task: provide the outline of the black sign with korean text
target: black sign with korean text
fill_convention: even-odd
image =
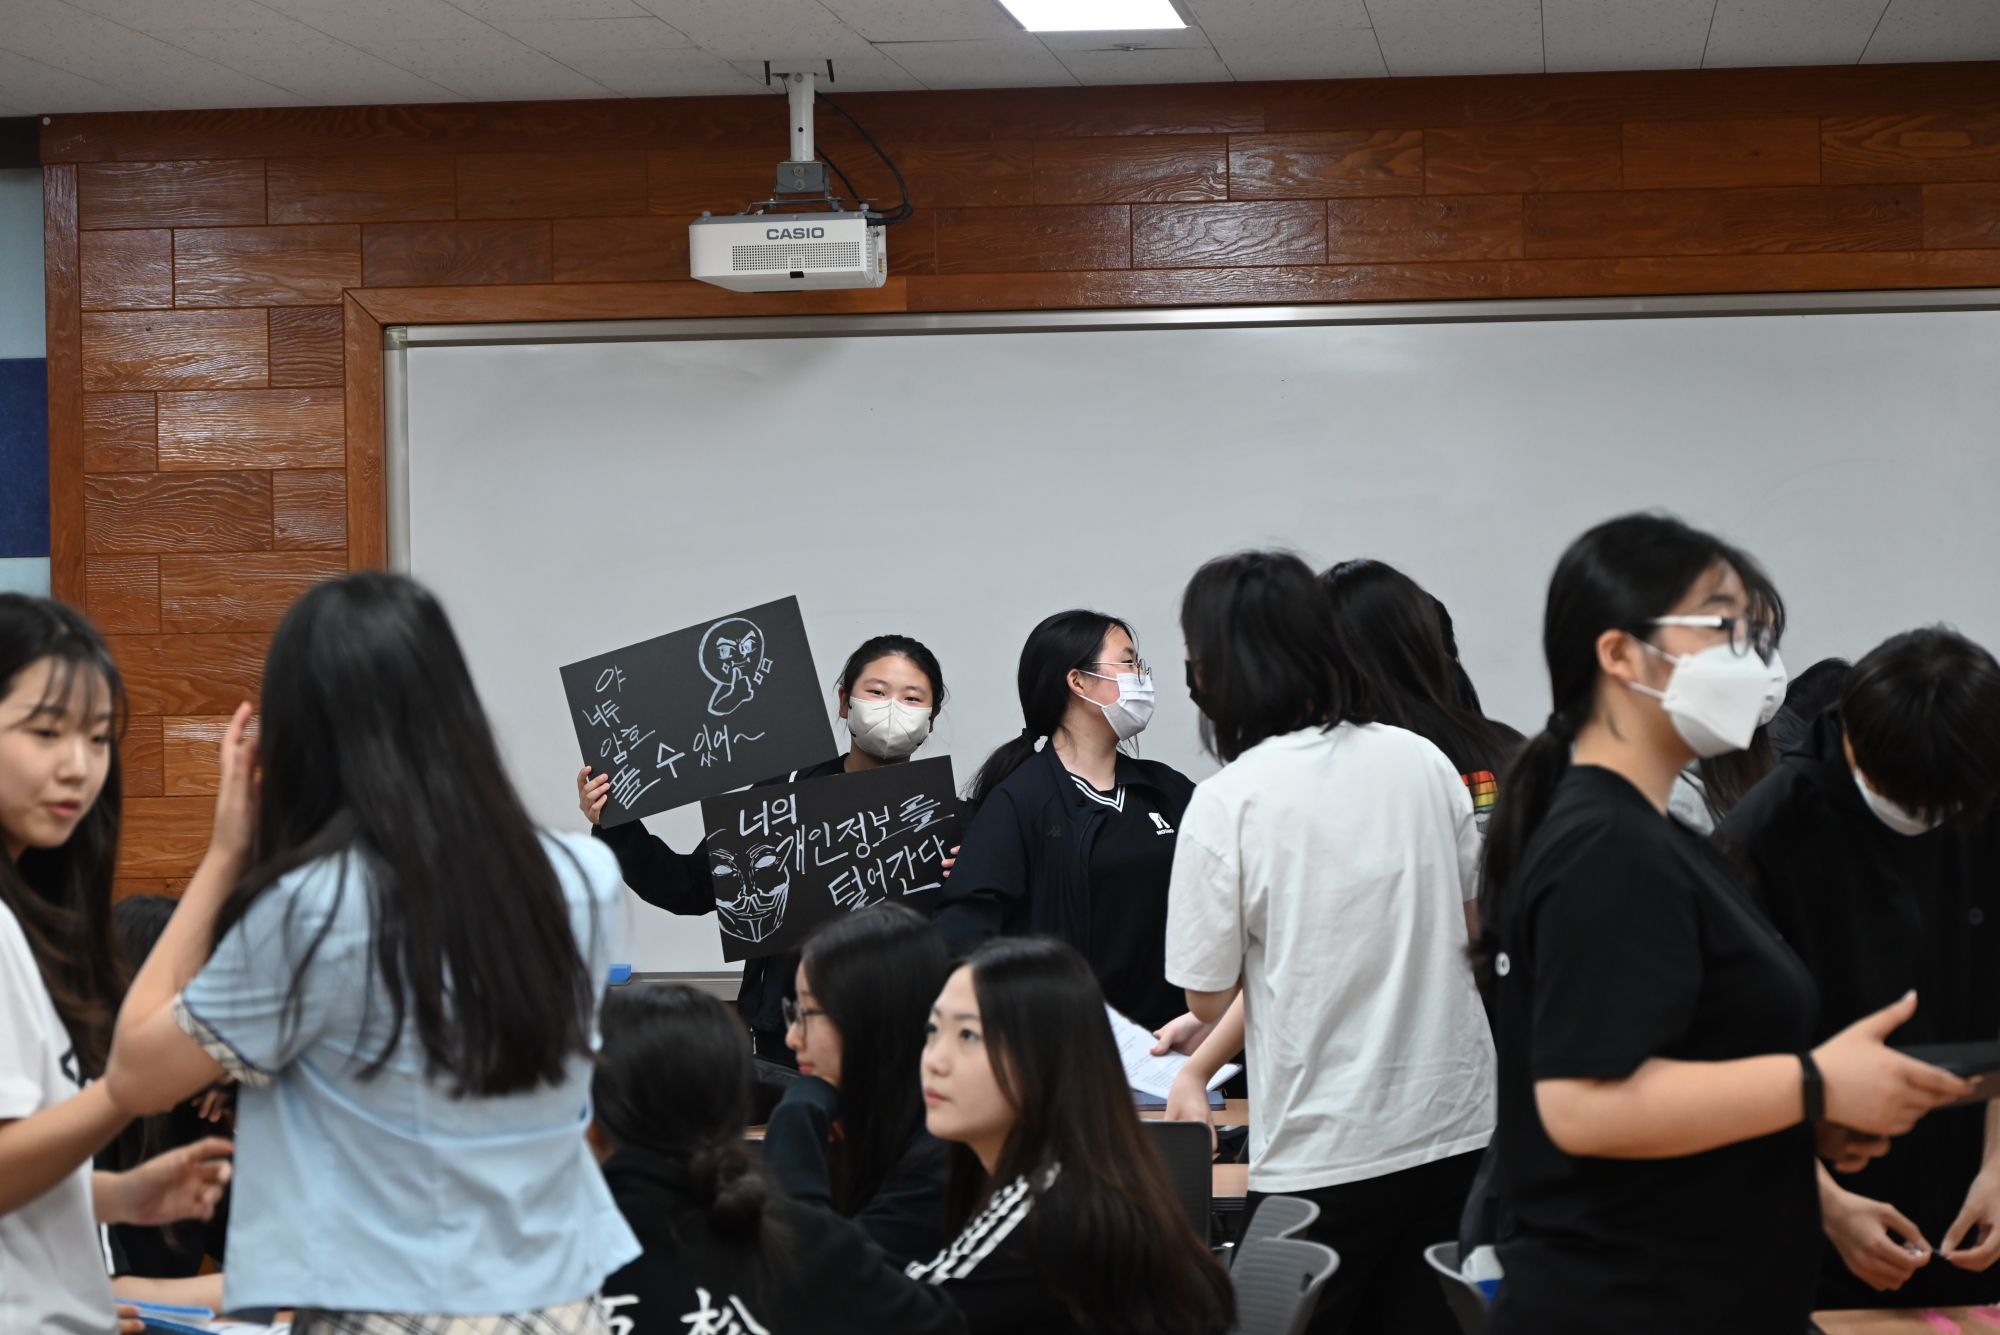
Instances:
[[[929,916],[944,883],[941,864],[958,839],[957,807],[950,758],[939,757],[711,797],[701,802],[724,956],[730,962],[795,950],[815,926],[840,914],[885,901],[906,904]]]
[[[600,823],[614,826],[826,760],[838,753],[796,598],[789,597],[561,667],[561,676],[585,765],[613,780]]]

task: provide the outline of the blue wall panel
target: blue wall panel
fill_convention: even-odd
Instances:
[[[41,358],[0,359],[0,557],[47,557],[50,551],[48,456],[48,423],[46,361]]]

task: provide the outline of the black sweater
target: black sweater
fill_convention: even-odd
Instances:
[[[895,1266],[932,1258],[943,1245],[943,1198],[950,1170],[944,1144],[919,1125],[900,1159],[871,1198],[852,1215],[855,1224],[876,1243]],[[761,1156],[768,1174],[793,1200],[831,1211],[833,1207],[827,1147],[839,1109],[839,1091],[822,1078],[807,1076],[786,1083],[784,1096],[770,1116]]]
[[[748,1247],[716,1237],[688,1188],[684,1167],[645,1150],[622,1148],[602,1166],[613,1196],[644,1249],[642,1256],[604,1280],[601,1299],[614,1321],[629,1320],[628,1335],[686,1335],[692,1329],[746,1333],[756,1328],[778,1335],[809,1331],[819,1335],[876,1335],[890,1331],[915,1335],[965,1335],[965,1323],[948,1299],[935,1288],[908,1280],[889,1265],[878,1248],[847,1220],[774,1194],[765,1202],[765,1242]]]
[[[714,885],[705,838],[690,854],[679,854],[637,820],[611,827],[592,825],[591,834],[607,844],[616,855],[624,881],[643,901],[676,915],[695,916],[715,912]],[[783,1060],[778,1054],[786,1027],[782,1009],[784,1000],[795,996],[796,951],[745,960],[737,1009],[748,1028],[764,1034],[774,1046],[758,1055]],[[752,788],[800,781],[844,772],[844,755],[813,766],[757,782]]]
[[[945,1291],[964,1316],[970,1335],[1015,1335],[1021,1331],[1041,1335],[1088,1335],[1066,1303],[1047,1286],[1035,1256],[1036,1214],[1063,1208],[1068,1193],[1059,1168],[1047,1171],[1033,1187],[1025,1176],[994,1192],[985,1209],[968,1221],[952,1244],[933,1259],[907,1266],[906,1274]]]

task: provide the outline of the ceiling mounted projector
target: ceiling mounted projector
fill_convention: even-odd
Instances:
[[[784,74],[791,112],[791,158],[778,164],[774,197],[751,205],[738,214],[718,217],[706,212],[689,226],[691,277],[739,292],[770,292],[881,287],[887,281],[886,228],[883,217],[862,207],[849,211],[828,189],[827,164],[816,157],[813,126],[816,74],[809,71]],[[804,211],[771,212],[776,208],[796,209],[803,205]]]

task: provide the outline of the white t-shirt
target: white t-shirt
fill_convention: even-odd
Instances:
[[[0,1330],[102,1335],[116,1329],[114,1299],[107,1276],[94,1213],[91,1162],[87,1160],[41,1197],[0,1217]],[[73,1097],[80,1089],[73,1047],[15,914],[0,904],[0,1121],[24,1118]]]
[[[1484,1147],[1495,1125],[1495,1050],[1467,960],[1463,903],[1476,897],[1480,840],[1467,787],[1449,761],[1426,738],[1389,726],[1341,724],[1330,731],[1311,728],[1265,740],[1197,786],[1182,820],[1169,896],[1165,973],[1178,986],[1212,993],[1243,981],[1250,1090],[1250,1188],[1268,1192],[1305,1190],[1372,1178]]]

